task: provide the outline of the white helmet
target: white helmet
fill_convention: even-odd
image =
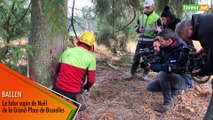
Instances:
[[[144,5],[144,7],[147,7],[155,4],[154,1],[155,0],[145,0]]]

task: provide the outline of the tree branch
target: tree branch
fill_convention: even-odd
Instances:
[[[71,19],[71,24],[68,29],[68,32],[71,26],[72,26],[73,31],[75,35],[75,38],[78,39],[78,37],[75,30],[74,25],[74,12],[75,0],[73,0],[72,14]]]
[[[7,32],[7,36],[8,35],[6,39],[7,44],[9,44],[10,40],[15,29],[15,26],[23,20],[29,10],[31,4],[31,0],[30,2],[27,9],[24,13],[19,20],[18,20],[12,25],[10,25],[11,16],[9,15],[4,25],[6,26],[4,27]],[[9,51],[9,47],[6,45],[3,49],[2,53],[1,51],[0,61],[6,56]],[[11,12],[15,17],[15,13],[14,9],[15,5],[15,1],[14,1],[11,8]],[[12,30],[11,28],[12,26]]]
[[[24,18],[29,10],[29,9],[31,5],[31,0],[27,8],[28,9],[24,12],[23,17],[22,15],[20,19],[16,21],[17,22],[12,25],[10,26],[14,26],[21,22]]]
[[[134,7],[131,2],[131,0],[129,1],[131,6],[132,6],[134,14],[133,18],[130,22],[120,29],[114,32],[115,33],[116,33],[126,28],[127,27],[135,20],[136,16],[136,11]]]
[[[0,61],[2,61],[2,57],[3,59],[9,51],[9,47],[6,45],[3,49],[2,53],[1,51]]]
[[[5,27],[4,27],[7,33],[8,36],[10,31],[10,29],[9,31],[10,27],[10,24],[11,16],[9,15],[5,23]],[[15,5],[15,1],[14,1],[11,8],[11,11],[13,11]],[[6,42],[9,43],[9,39],[7,39]],[[7,38],[8,38],[8,37],[7,36]]]

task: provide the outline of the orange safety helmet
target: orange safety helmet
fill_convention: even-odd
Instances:
[[[93,46],[93,45],[95,41],[95,37],[93,33],[91,32],[84,32],[82,35],[80,41],[79,39],[80,42],[85,44],[89,46]]]

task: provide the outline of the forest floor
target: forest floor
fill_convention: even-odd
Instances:
[[[209,102],[211,94],[211,86],[210,81],[204,84],[200,85],[202,91],[201,93],[193,89],[186,91],[174,98],[174,106],[165,113],[158,113],[153,110],[155,107],[163,102],[163,98],[161,93],[151,93],[146,90],[146,86],[151,82],[156,79],[158,73],[150,72],[148,81],[141,81],[142,70],[137,71],[138,78],[133,81],[127,81],[124,79],[130,75],[130,61],[127,66],[120,67],[116,67],[110,66],[114,63],[111,58],[106,56],[110,55],[107,51],[102,51],[100,55],[95,55],[98,61],[97,64],[97,77],[95,83],[89,92],[85,92],[85,96],[87,107],[85,111],[79,113],[76,120],[202,120],[206,112]],[[134,53],[135,44],[130,43],[128,49],[132,53]],[[103,61],[100,57],[107,57],[108,59],[107,61]],[[200,45],[197,43],[195,43],[196,48],[200,49]],[[126,62],[128,57],[123,59]],[[103,49],[102,45],[100,49]]]
[[[165,113],[158,113],[153,110],[155,106],[161,104],[163,99],[161,93],[152,93],[147,91],[146,88],[147,84],[154,80],[156,77],[157,73],[151,72],[147,81],[141,81],[141,77],[142,71],[137,72],[138,78],[133,81],[127,81],[124,79],[130,75],[129,70],[130,72],[130,67],[121,67],[117,70],[114,69],[107,64],[102,62],[97,62],[97,78],[95,84],[89,92],[85,92],[85,97],[87,105],[87,109],[84,111],[79,113],[76,120],[202,120],[206,112],[210,97],[211,94],[201,94],[194,89],[185,91],[174,99],[174,105],[172,109],[170,109]],[[211,90],[210,82],[201,85],[202,90]]]
[[[106,63],[110,61],[103,61],[99,59],[97,63],[97,71],[96,69],[97,77],[95,83],[89,92],[85,92],[84,96],[85,96],[87,107],[85,111],[78,113],[76,120],[202,120],[206,112],[209,102],[211,93],[207,94],[203,94],[193,89],[184,92],[178,96],[174,98],[174,106],[165,113],[160,113],[153,111],[154,107],[162,103],[163,98],[161,93],[151,93],[146,90],[146,86],[151,82],[157,77],[157,73],[150,72],[148,81],[141,81],[142,71],[138,71],[138,77],[133,81],[127,81],[123,78],[129,77],[130,73],[130,63],[128,66],[118,67],[115,68]],[[211,87],[210,82],[200,85],[203,91],[211,91]],[[135,43],[129,43],[127,47],[128,51],[134,52],[135,47]],[[108,52],[107,50],[104,52],[100,52],[101,54],[95,56],[97,57],[108,57]],[[103,48],[103,45],[98,47]],[[112,58],[109,57],[108,60]],[[195,45],[196,47],[199,45]]]

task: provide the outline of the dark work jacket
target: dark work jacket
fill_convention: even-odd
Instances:
[[[172,44],[172,45],[167,48],[161,48],[161,50],[160,54],[162,55],[163,61],[161,64],[151,64],[151,69],[156,72],[165,71],[165,72],[169,72],[169,64],[171,64],[170,61],[173,60],[173,61],[175,60],[177,61],[179,57],[181,50],[184,45],[183,43],[178,40],[177,41]],[[189,72],[188,73],[187,71],[183,73],[179,73],[179,74],[185,81],[187,85],[187,88],[193,88],[194,86],[194,82]]]
[[[168,28],[174,31],[175,31],[176,26],[181,20],[175,17],[174,17],[170,24],[166,27],[164,28]]]
[[[204,49],[207,54],[207,62],[201,69],[200,75],[209,75],[213,74],[213,14],[207,15],[196,14],[192,16],[192,20],[191,20],[193,28],[193,33],[191,39],[194,40],[199,40],[201,44],[201,45]]]
[[[182,45],[178,40],[174,42],[173,43],[172,45],[165,48],[161,48],[161,53],[163,60],[163,62],[162,63],[152,64],[151,64],[150,68],[151,66],[151,70],[155,71],[153,72],[158,72],[162,71],[169,72],[169,64],[171,64],[171,61],[178,61],[179,56],[181,51],[180,46],[182,46]]]

